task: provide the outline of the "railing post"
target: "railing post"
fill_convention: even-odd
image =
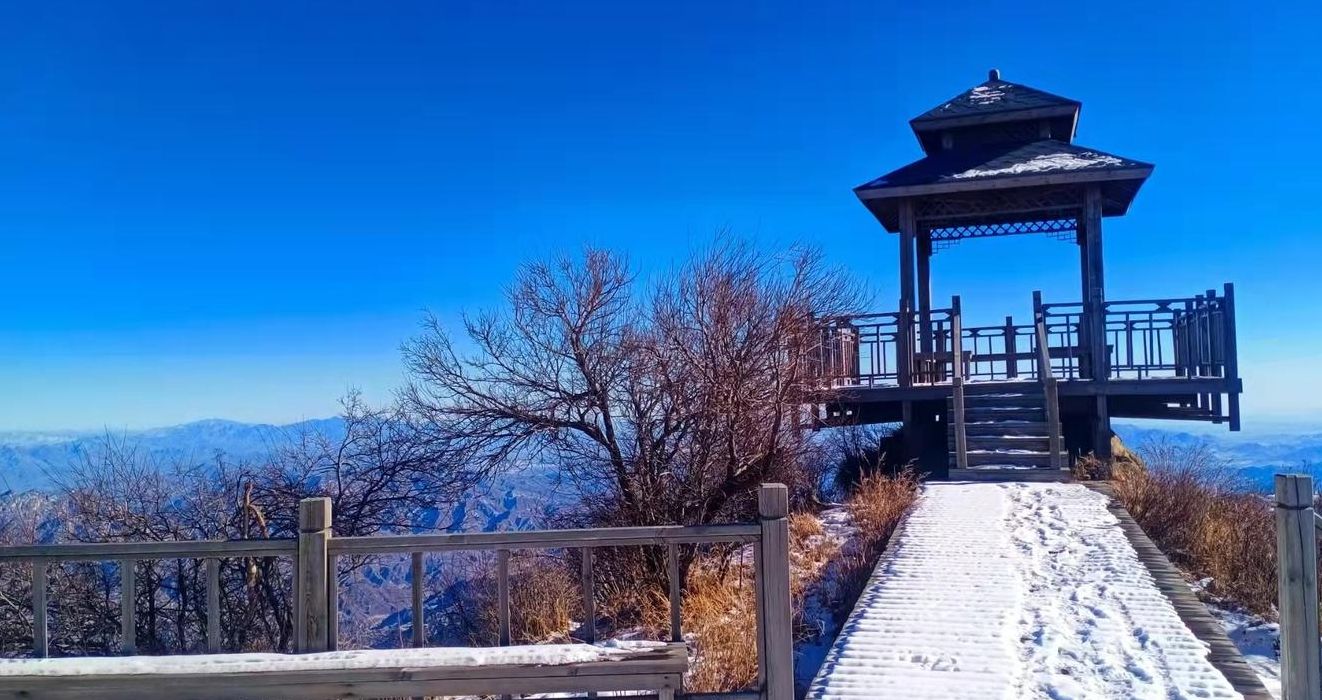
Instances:
[[[42,658],[49,656],[47,610],[47,563],[43,560],[39,559],[32,561],[31,594],[33,610],[33,650],[34,656]]]
[[[1050,455],[1050,464],[1053,469],[1063,469],[1063,438],[1061,430],[1058,384],[1051,366],[1049,343],[1040,291],[1033,291],[1035,342],[1037,346],[1036,361],[1038,378],[1043,387]]]
[[[1015,334],[1015,329],[1012,316],[1006,316],[1004,331],[1004,348],[1007,358],[1007,364],[1006,375],[1007,379],[1014,379],[1018,378],[1017,354],[1017,340]]]
[[[761,531],[758,579],[761,629],[760,642],[764,667],[761,673],[766,680],[760,694],[767,700],[792,700],[794,692],[792,621],[789,570],[788,490],[784,484],[763,484],[758,493],[759,517]]]
[[[1275,482],[1281,661],[1281,681],[1284,700],[1315,700],[1322,696],[1322,657],[1319,650],[1317,569],[1317,545],[1312,478],[1306,475],[1276,474]]]
[[[329,543],[331,537],[332,507],[330,498],[321,497],[304,499],[299,502],[298,575],[299,590],[295,593],[299,598],[300,619],[296,621],[296,650],[301,653],[326,651],[331,647],[329,638],[331,607],[336,602],[329,599],[329,576],[334,575],[330,568]]]
[[[961,299],[957,295],[952,298],[952,341],[951,345],[952,355],[952,428],[954,432],[956,455],[956,465],[958,469],[967,469],[967,441],[965,423],[964,378],[962,356],[962,317]]]
[[[1233,431],[1240,431],[1240,397],[1236,385],[1239,379],[1238,368],[1234,286],[1228,282],[1224,284],[1224,319],[1225,377],[1228,405],[1229,429]]]

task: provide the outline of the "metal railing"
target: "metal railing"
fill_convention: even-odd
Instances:
[[[33,656],[48,656],[48,566],[62,562],[120,562],[120,610],[123,654],[136,653],[135,570],[137,562],[163,559],[204,560],[206,567],[206,651],[221,652],[220,568],[223,561],[239,558],[281,557],[293,560],[295,650],[302,653],[333,650],[338,646],[339,582],[337,559],[343,556],[406,554],[411,558],[412,645],[423,646],[426,639],[423,555],[430,552],[487,551],[496,553],[497,609],[499,644],[511,644],[510,559],[513,550],[578,550],[584,610],[583,641],[596,642],[593,555],[600,548],[655,546],[665,547],[669,581],[669,639],[682,642],[680,547],[719,544],[748,544],[753,546],[757,617],[755,623],[759,655],[759,688],[715,695],[730,700],[764,698],[771,700],[790,700],[793,696],[793,650],[789,570],[788,497],[785,485],[764,483],[758,493],[759,517],[756,523],[691,526],[631,527],[447,534],[333,537],[330,498],[304,499],[299,505],[299,534],[297,539],[115,543],[80,543],[0,547],[0,563],[30,563],[33,620]]]
[[[1040,378],[1039,343],[1046,342],[1048,369],[1059,380],[1186,378],[1238,378],[1233,285],[1227,283],[1219,296],[1214,289],[1193,297],[1108,301],[1104,305],[1105,356],[1095,372],[1088,343],[1090,322],[1083,303],[1035,303],[1033,324],[1016,324],[1011,316],[1002,325],[963,326],[959,343],[964,363],[962,375],[966,382],[1032,380]],[[890,312],[824,320],[814,362],[827,387],[883,387],[946,383],[951,381],[952,333],[955,309],[932,310],[930,332],[924,333],[919,313]],[[1208,401],[1219,401],[1219,395],[1208,395]],[[1039,334],[1038,315],[1043,323]]]

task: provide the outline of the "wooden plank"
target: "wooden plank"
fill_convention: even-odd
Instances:
[[[336,555],[363,554],[406,553],[416,551],[432,552],[507,548],[512,549],[551,549],[650,545],[715,543],[719,542],[744,543],[755,541],[760,533],[758,526],[749,523],[693,526],[657,526],[473,533],[456,533],[425,535],[396,535],[341,537],[334,538],[328,546]]]
[[[330,622],[329,577],[335,575],[330,570],[330,555],[328,547],[331,536],[330,530],[332,521],[331,502],[330,498],[308,498],[299,502],[298,566],[300,571],[299,582],[301,590],[295,591],[301,602],[302,619],[297,621],[296,644],[299,652],[313,652],[326,651],[329,647]]]
[[[220,560],[216,558],[205,559],[206,581],[206,646],[208,653],[219,653],[221,649],[220,570]]]
[[[291,556],[297,552],[296,540],[290,539],[228,541],[206,540],[155,542],[80,543],[0,547],[0,560],[41,560],[49,562],[68,561],[112,561],[129,558],[139,560],[162,559],[194,559],[212,556],[237,557],[278,556]]]
[[[669,584],[670,642],[683,642],[681,626],[682,602],[681,594],[682,584],[680,576],[678,545],[673,543],[667,546],[667,557]]]
[[[326,649],[330,651],[338,650],[338,626],[339,620],[338,609],[339,595],[338,558],[332,554],[327,556],[327,575],[326,579],[327,589],[326,620],[327,626]]]
[[[1314,492],[1311,476],[1296,474],[1277,474],[1275,480],[1280,630],[1281,681],[1284,700],[1314,700],[1322,696],[1322,670],[1319,666],[1317,563],[1317,532],[1313,504]]]
[[[121,652],[126,655],[132,655],[136,653],[136,624],[135,620],[136,594],[135,571],[136,561],[132,559],[124,559],[119,562],[120,582]]]
[[[32,562],[31,593],[33,612],[33,650],[34,656],[43,658],[49,656],[47,606],[47,566],[45,562]]]
[[[424,553],[414,551],[411,555],[411,602],[412,624],[412,643],[414,647],[424,647],[426,638],[425,631],[424,586],[425,570],[424,563]]]
[[[1224,321],[1225,375],[1228,380],[1239,380],[1234,285],[1228,282],[1224,284]],[[1238,392],[1231,390],[1227,392],[1229,427],[1230,431],[1239,431],[1241,427],[1240,414],[1240,398]]]
[[[508,646],[511,642],[511,626],[509,580],[509,568],[510,550],[506,549],[497,550],[497,602],[499,645]]]
[[[762,602],[764,627],[762,637],[765,642],[765,691],[767,700],[792,700],[794,696],[794,660],[789,569],[788,490],[784,484],[763,484],[759,490],[759,519],[763,530],[759,582]]]

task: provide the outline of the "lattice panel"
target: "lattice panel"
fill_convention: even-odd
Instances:
[[[1057,240],[1066,240],[1073,241],[1078,222],[1076,218],[1060,218],[1047,220],[984,224],[974,224],[933,228],[929,230],[934,251],[946,249],[963,239],[1025,234],[1047,234]]]

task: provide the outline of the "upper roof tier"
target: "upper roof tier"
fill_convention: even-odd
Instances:
[[[1056,216],[1081,200],[1085,188],[1101,188],[1103,216],[1123,215],[1154,166],[1073,143],[1081,103],[1003,80],[994,69],[989,80],[913,119],[911,125],[927,156],[855,188],[855,193],[889,231],[898,231],[900,202],[906,199],[929,205],[923,211],[953,212],[952,198],[960,200],[958,215],[970,223],[1011,221]],[[1052,189],[1052,198],[1043,197],[1042,188]],[[945,204],[933,204],[932,198],[942,198]]]
[[[988,80],[967,90],[911,120],[910,125],[927,154],[953,148],[1006,141],[1024,141],[1048,138],[1072,143],[1082,103],[1030,87],[1002,80],[998,70],[992,69]]]

